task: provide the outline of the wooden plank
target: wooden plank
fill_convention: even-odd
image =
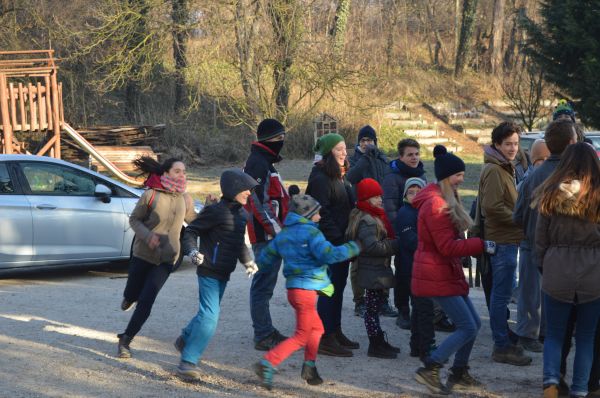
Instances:
[[[53,129],[52,118],[51,95],[50,91],[50,80],[49,76],[45,76],[44,79],[45,84],[46,88],[46,97],[45,95],[46,103],[46,118],[48,126],[47,128],[48,130],[52,130]]]
[[[38,101],[37,101],[39,108],[39,121],[40,125],[39,128],[44,130],[48,129],[48,124],[46,116],[47,115],[46,110],[46,97],[47,97],[42,90],[42,87],[40,82],[38,82]]]
[[[37,129],[36,122],[37,116],[36,118],[33,90],[31,83],[28,83],[27,90],[28,88],[28,101],[30,121],[30,132],[32,132]]]
[[[42,114],[41,116],[42,112],[41,106],[43,102],[41,96],[41,84],[38,80],[36,86],[36,97],[34,103],[36,104],[36,108],[37,114],[36,123],[38,127],[38,132],[40,132],[41,133],[43,126],[41,126]]]
[[[21,119],[20,123],[21,127],[21,131],[25,131],[26,130],[25,125],[28,125],[27,120],[25,108],[25,102],[23,86],[21,82],[18,83],[18,88],[19,106]]]
[[[17,130],[17,125],[18,125],[17,121],[16,104],[16,96],[14,90],[14,85],[11,81],[11,83],[9,83],[9,90],[10,106],[11,120],[13,128],[13,130]]]
[[[9,154],[13,153],[13,148],[12,143],[13,135],[12,128],[10,122],[10,118],[8,106],[8,99],[6,98],[7,80],[5,74],[0,74],[0,113],[2,117],[3,132],[4,140],[4,153]]]

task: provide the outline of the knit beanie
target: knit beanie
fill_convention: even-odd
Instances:
[[[403,196],[404,197],[406,197],[407,192],[409,188],[413,186],[417,186],[421,189],[425,187],[426,183],[423,179],[416,177],[411,177],[405,181]]]
[[[320,137],[317,141],[313,149],[315,152],[319,153],[323,156],[327,155],[339,142],[344,142],[344,138],[340,135],[336,133],[329,133]]]
[[[448,153],[446,148],[442,145],[436,145],[433,151],[434,159],[434,170],[436,178],[438,182],[455,174],[465,171],[465,163],[458,157],[452,153]]]
[[[575,121],[575,113],[571,105],[567,101],[563,99],[564,100],[560,100],[553,113],[553,120],[557,120],[560,115],[565,115],[569,116],[572,120],[574,123]]]
[[[356,186],[357,197],[358,201],[364,201],[370,198],[383,195],[383,191],[379,183],[375,180],[371,178],[365,178],[360,181]]]
[[[265,141],[269,139],[273,138],[285,133],[285,129],[283,125],[278,121],[274,119],[265,119],[261,121],[257,128],[257,137],[258,141]]]
[[[320,210],[321,206],[318,201],[309,195],[305,194],[296,194],[291,198],[290,202],[289,211],[297,214],[305,218],[309,219],[313,216]]]
[[[362,138],[371,138],[375,143],[376,146],[377,144],[377,137],[375,129],[372,126],[368,125],[364,125],[359,131],[357,140],[359,144]]]

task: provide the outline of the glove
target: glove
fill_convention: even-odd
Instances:
[[[250,261],[249,263],[243,264],[246,269],[245,271],[249,279],[250,278],[259,270],[259,269],[257,265],[254,261]]]
[[[199,252],[198,250],[194,249],[188,254],[188,255],[194,265],[198,266],[202,265],[204,259],[204,255]]]
[[[495,255],[497,250],[497,247],[496,242],[492,241],[485,240],[484,243],[484,249],[485,253],[491,255]]]

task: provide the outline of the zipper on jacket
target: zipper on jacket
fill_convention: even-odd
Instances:
[[[216,260],[219,246],[220,242],[217,242],[217,243],[213,251],[213,255],[212,260],[213,265],[216,265]]]

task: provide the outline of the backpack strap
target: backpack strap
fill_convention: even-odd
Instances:
[[[147,207],[149,214],[153,209],[153,207],[152,206],[154,202],[156,194],[156,190],[152,189],[152,194],[148,203]]]

